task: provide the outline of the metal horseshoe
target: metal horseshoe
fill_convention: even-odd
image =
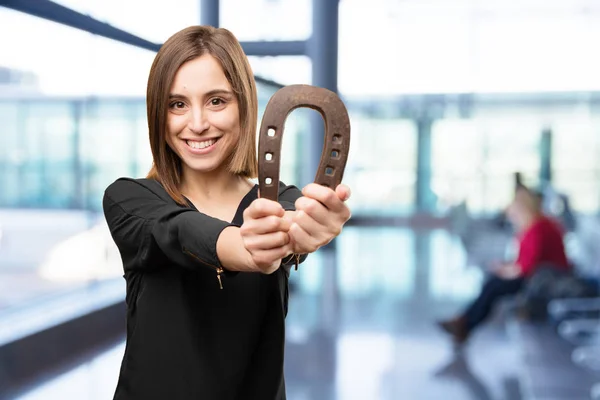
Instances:
[[[341,183],[349,152],[350,136],[350,123],[347,109],[339,97],[333,92],[323,88],[307,85],[289,85],[280,89],[272,96],[267,105],[262,120],[259,135],[258,158],[258,171],[260,196],[274,201],[278,200],[281,153],[281,146],[285,120],[290,113],[297,108],[306,107],[318,111],[324,119],[325,127],[324,143],[319,166],[317,170],[314,182],[334,189]]]

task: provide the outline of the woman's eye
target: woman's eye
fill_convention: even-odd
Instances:
[[[211,105],[216,106],[222,105],[225,102],[221,99],[219,98],[215,98],[211,100]]]
[[[174,108],[181,108],[185,107],[185,104],[183,102],[179,101],[171,103],[171,107]]]

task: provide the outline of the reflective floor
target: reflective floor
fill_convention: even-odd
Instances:
[[[466,258],[459,241],[443,230],[419,232],[398,228],[347,228],[337,242],[335,250],[322,250],[310,257],[291,278],[294,285],[288,318],[286,369],[288,400],[455,399],[521,399],[517,378],[520,366],[517,348],[507,335],[501,308],[493,320],[479,331],[464,352],[456,353],[445,335],[438,331],[434,323],[437,318],[451,316],[476,294],[483,276],[479,268],[466,266]],[[124,346],[122,341],[74,369],[51,379],[23,396],[19,400],[58,399],[103,400],[112,398]]]

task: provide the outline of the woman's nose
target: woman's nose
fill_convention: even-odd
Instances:
[[[199,109],[193,109],[190,114],[190,118],[188,123],[189,129],[196,133],[200,134],[207,129],[209,125],[206,114],[205,110]]]

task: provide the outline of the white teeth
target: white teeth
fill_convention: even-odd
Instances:
[[[209,139],[211,140],[201,141],[195,141],[187,140],[186,142],[191,148],[196,149],[203,149],[212,145],[217,141],[214,139]]]

